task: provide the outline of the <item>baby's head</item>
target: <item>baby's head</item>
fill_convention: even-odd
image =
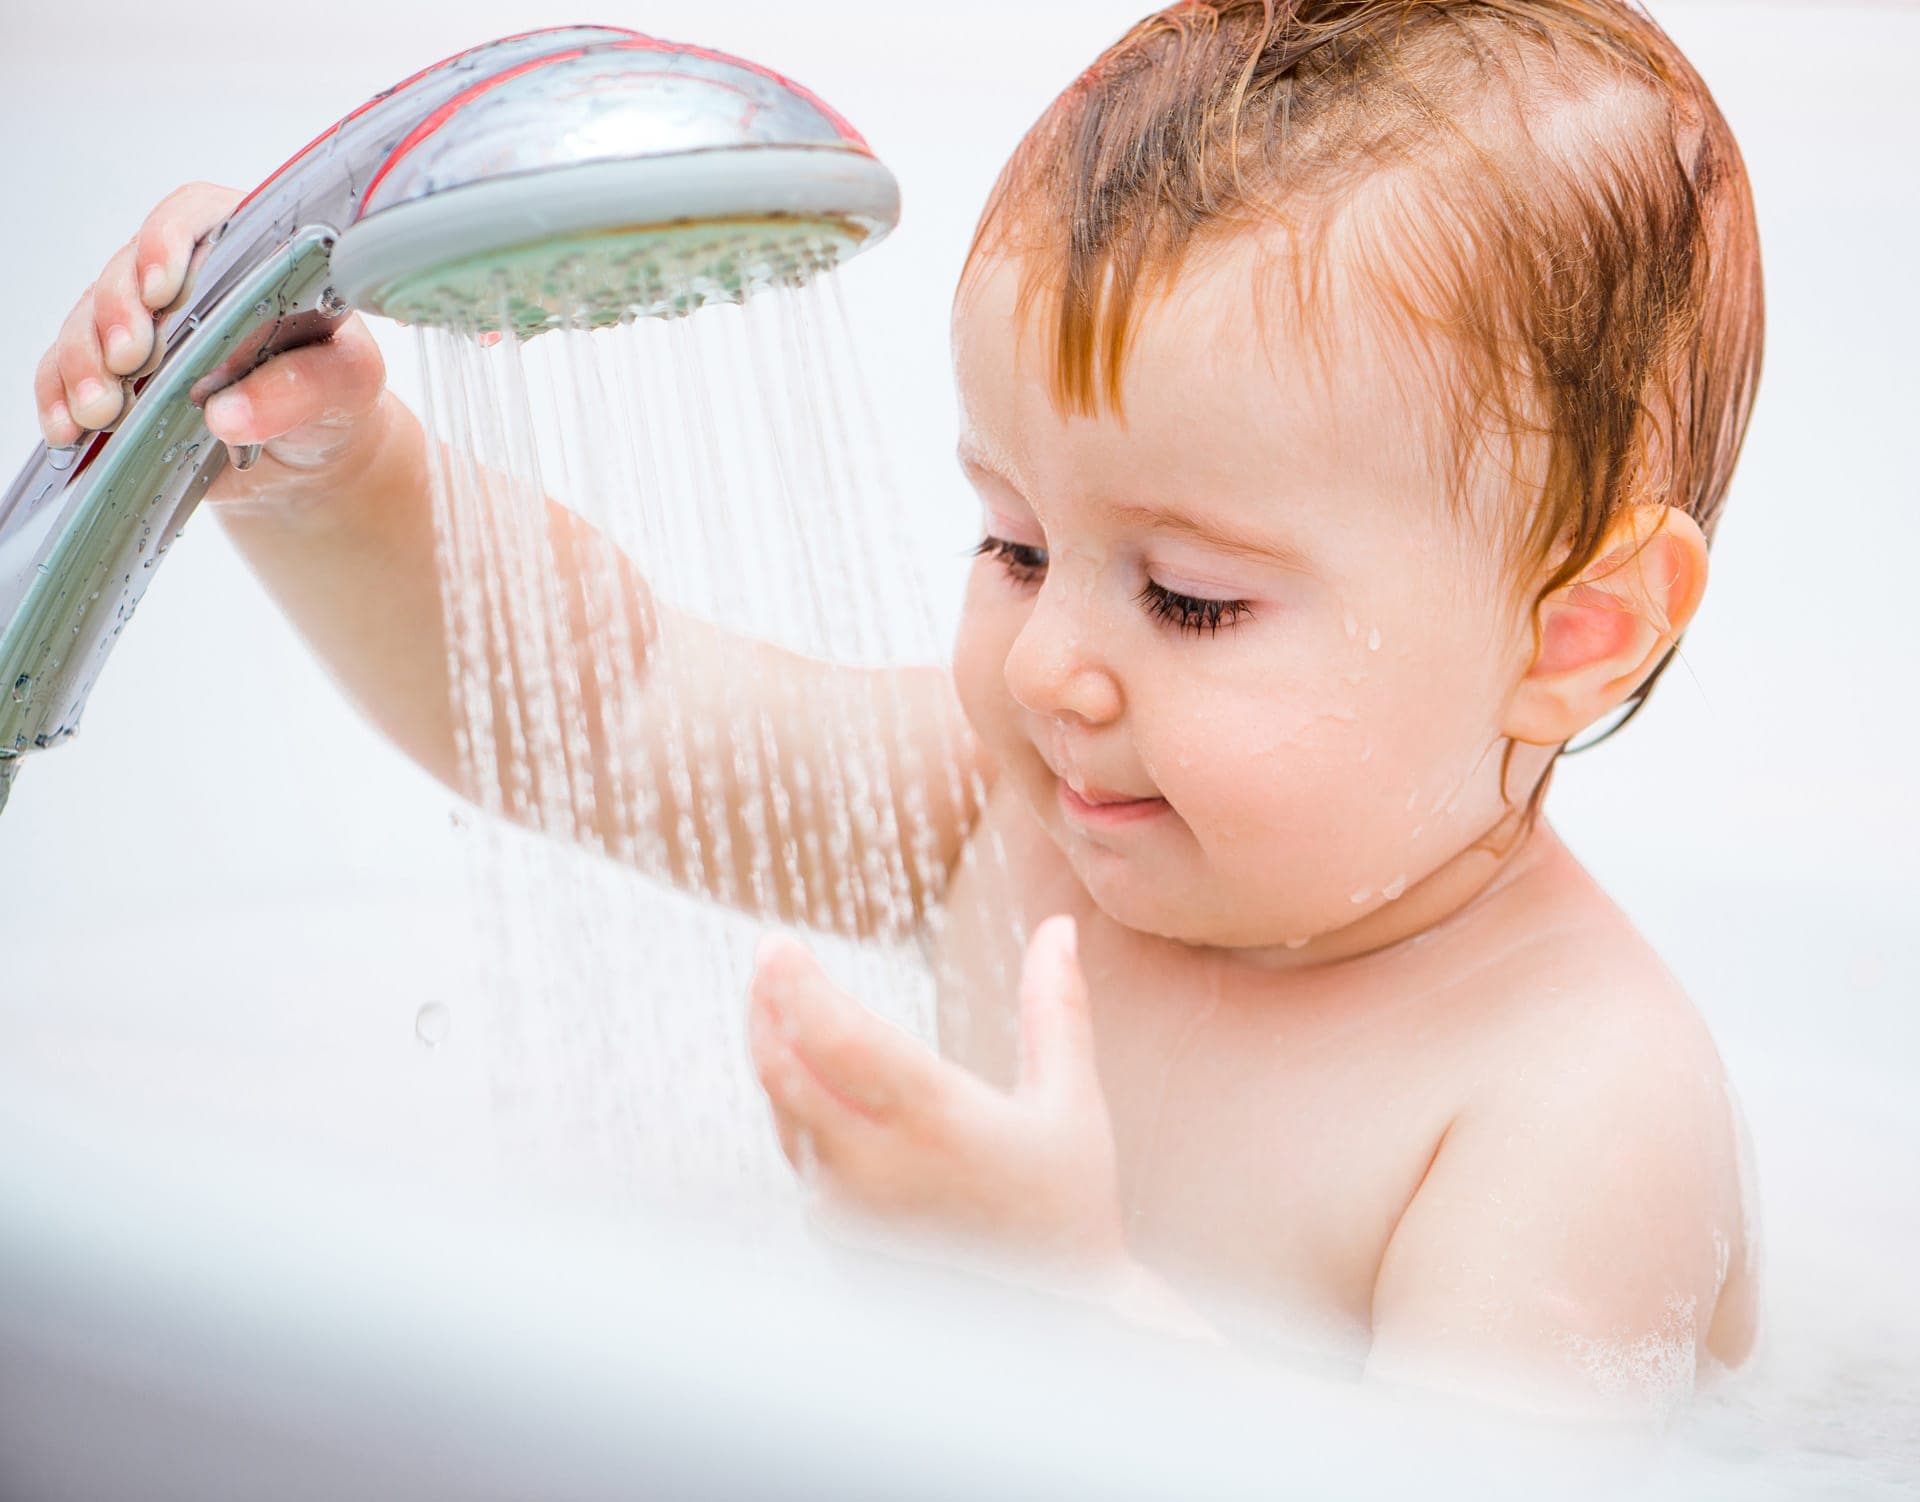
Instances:
[[[1174,6],[1133,28],[1051,106],[1010,159],[986,207],[955,303],[962,457],[983,499],[987,539],[969,584],[955,667],[968,716],[1105,912],[1129,926],[1199,944],[1354,953],[1427,926],[1530,827],[1555,756],[1581,730],[1637,705],[1666,662],[1705,588],[1706,550],[1743,436],[1758,370],[1763,310],[1752,203],[1737,147],[1700,78],[1651,20],[1618,0],[1216,0]]]

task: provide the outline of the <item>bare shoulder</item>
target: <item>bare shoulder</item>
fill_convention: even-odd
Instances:
[[[1551,1356],[1600,1382],[1600,1369],[1662,1367],[1646,1379],[1691,1385],[1698,1366],[1740,1364],[1753,1344],[1755,1296],[1741,1127],[1722,1061],[1699,1011],[1629,920],[1555,840],[1524,883],[1517,883],[1482,942],[1506,938],[1477,998],[1476,1065],[1453,1123],[1388,1249],[1376,1295],[1376,1329],[1397,1324],[1414,1342],[1437,1321],[1482,1320],[1536,1357]],[[1467,1283],[1476,1276],[1489,1302],[1475,1312]]]

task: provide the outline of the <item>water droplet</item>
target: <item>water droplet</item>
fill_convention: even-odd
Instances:
[[[272,305],[270,299],[262,298],[254,307],[254,315],[259,318],[266,318],[272,313]]]
[[[418,1040],[429,1047],[436,1047],[446,1039],[450,1030],[451,1017],[449,1008],[442,1002],[429,1002],[420,1007],[415,1016],[415,1033]]]
[[[1344,618],[1344,627],[1347,638],[1352,641],[1357,635],[1359,627],[1357,619],[1352,612],[1347,611]]]
[[[1374,749],[1372,742],[1367,742],[1364,747],[1360,758],[1361,764],[1369,763],[1373,755]]]
[[[1369,901],[1373,894],[1371,889],[1364,889],[1351,895],[1350,901],[1355,905],[1361,905]]]
[[[1376,652],[1380,650],[1382,637],[1379,630],[1376,626],[1370,630],[1367,643],[1369,650]]]
[[[1301,937],[1287,940],[1284,946],[1289,950],[1298,950],[1308,945],[1311,941],[1310,937]]]
[[[1399,898],[1406,890],[1408,883],[1408,877],[1404,874],[1396,877],[1380,894],[1386,899],[1391,901]]]

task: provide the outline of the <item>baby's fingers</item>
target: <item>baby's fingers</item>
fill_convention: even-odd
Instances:
[[[280,353],[240,381],[210,397],[204,410],[209,432],[227,444],[263,444],[302,427],[315,426],[343,435],[378,403],[385,381],[384,362],[379,347],[358,317],[345,321],[329,340]]]
[[[152,350],[155,325],[152,313],[141,300],[135,282],[135,248],[131,242],[110,260],[93,288],[93,317],[97,344],[103,354],[105,371],[117,376],[129,376],[145,362]]]
[[[133,268],[141,299],[149,310],[163,310],[180,294],[189,259],[197,241],[228,216],[243,195],[236,189],[197,181],[176,189],[161,201],[147,217],[135,239]]]
[[[118,379],[107,374],[93,323],[91,287],[68,315],[56,343],[55,357],[65,406],[72,421],[87,429],[103,429],[120,415],[124,392]]]
[[[780,1030],[797,1055],[828,1089],[876,1121],[915,1120],[939,1097],[943,1082],[939,1062],[918,1040],[869,1011],[835,985],[803,947],[785,936],[770,936],[761,947],[753,985],[756,1004],[777,1018]]]
[[[44,439],[50,447],[65,447],[78,443],[84,432],[70,415],[58,362],[58,346],[47,349],[36,368],[34,380],[35,402]]]

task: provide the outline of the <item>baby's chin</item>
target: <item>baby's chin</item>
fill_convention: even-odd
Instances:
[[[1216,948],[1282,947],[1291,936],[1270,934],[1271,924],[1249,926],[1207,884],[1188,882],[1148,856],[1097,846],[1051,819],[1046,826],[1094,906],[1111,921],[1136,933],[1193,947]]]
[[[1054,820],[1046,827],[1095,908],[1111,921],[1138,934],[1196,949],[1239,951],[1247,959],[1268,967],[1311,963],[1319,951],[1311,946],[1341,934],[1350,918],[1346,901],[1327,891],[1310,894],[1315,906],[1298,908],[1269,891],[1261,902],[1235,901],[1240,886],[1223,877],[1174,869],[1148,855],[1124,854],[1080,840]]]

